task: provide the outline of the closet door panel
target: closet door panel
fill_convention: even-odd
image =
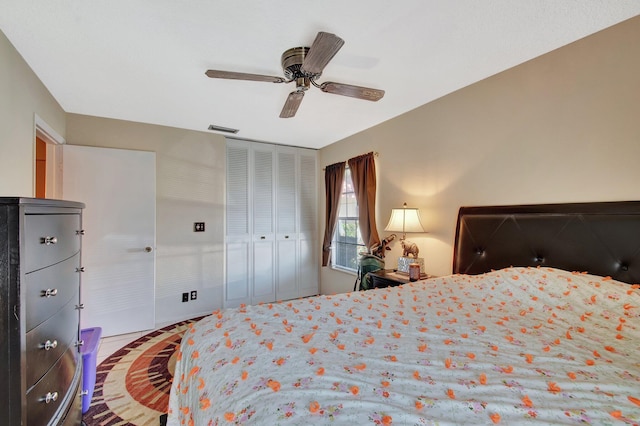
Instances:
[[[225,307],[239,306],[242,303],[250,303],[250,281],[249,260],[250,252],[248,243],[228,243],[226,246],[226,280],[225,303]]]
[[[300,251],[298,273],[299,291],[301,297],[318,294],[319,282],[320,255],[319,251],[320,243],[318,238],[317,225],[318,218],[317,209],[317,156],[315,151],[300,150],[298,163],[299,187],[299,193]]]
[[[236,307],[243,303],[251,303],[252,268],[251,258],[252,252],[250,204],[251,200],[250,186],[250,149],[248,143],[227,144],[226,203],[225,286],[225,294],[224,307]]]
[[[277,241],[277,277],[276,300],[285,300],[299,297],[298,296],[297,273],[298,256],[297,255],[297,244],[295,240],[285,240],[281,241]]]
[[[298,238],[297,195],[297,181],[296,148],[278,147],[277,156],[277,177],[276,212],[277,266],[277,277],[276,296],[277,300],[284,300],[298,297],[297,267],[298,261],[298,247],[297,242]]]
[[[296,205],[296,160],[295,149],[278,148],[277,157],[277,231],[279,238],[287,233],[291,239],[297,231],[296,220],[297,216]]]
[[[299,157],[299,195],[300,205],[299,209],[300,213],[300,232],[303,238],[315,238],[317,231],[317,161],[315,152],[310,153],[302,151]]]
[[[248,235],[250,230],[249,215],[249,204],[250,200],[249,183],[249,148],[244,146],[227,146],[227,166],[226,199],[226,234],[228,237]]]
[[[318,239],[300,239],[300,259],[298,271],[299,293],[299,297],[304,297],[318,294],[319,286],[319,271],[320,263],[318,258],[319,254],[319,245],[320,243]]]
[[[275,260],[274,229],[275,203],[274,194],[275,190],[274,163],[275,146],[257,143],[252,150],[253,157],[252,168],[253,173],[252,182],[253,226],[252,234],[254,242],[252,303],[275,301]]]
[[[253,266],[254,278],[252,303],[266,302],[275,301],[274,259],[275,255],[274,250],[274,241],[254,242],[254,268]]]
[[[275,190],[274,185],[274,151],[273,147],[266,146],[254,151],[253,173],[253,188],[252,192],[253,210],[253,235],[261,237],[274,235],[274,211],[275,201],[274,194]]]

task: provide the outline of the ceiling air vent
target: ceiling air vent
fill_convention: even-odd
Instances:
[[[208,130],[214,131],[218,131],[227,133],[231,133],[235,134],[238,133],[239,129],[236,129],[219,126],[213,125],[209,125]]]

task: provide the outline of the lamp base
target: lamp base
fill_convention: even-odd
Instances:
[[[409,265],[413,263],[418,263],[420,266],[420,273],[423,274],[425,273],[424,260],[423,258],[415,258],[402,256],[398,258],[398,263],[397,272],[408,274],[409,272]]]

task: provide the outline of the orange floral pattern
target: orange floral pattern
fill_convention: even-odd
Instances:
[[[442,423],[477,424],[599,424],[640,423],[640,287],[601,277],[546,268],[510,268],[478,276],[454,275],[389,288],[223,310],[194,323],[182,343],[171,390],[168,425],[283,424],[427,424]]]

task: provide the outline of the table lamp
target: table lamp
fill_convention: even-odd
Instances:
[[[419,212],[417,208],[408,208],[405,202],[402,208],[393,208],[391,214],[390,220],[385,228],[385,231],[402,233],[401,243],[403,250],[403,254],[398,260],[398,267],[396,271],[409,274],[409,265],[417,262],[420,266],[420,273],[424,275],[424,259],[418,257],[419,250],[416,244],[406,240],[406,232],[425,232],[420,220]]]

